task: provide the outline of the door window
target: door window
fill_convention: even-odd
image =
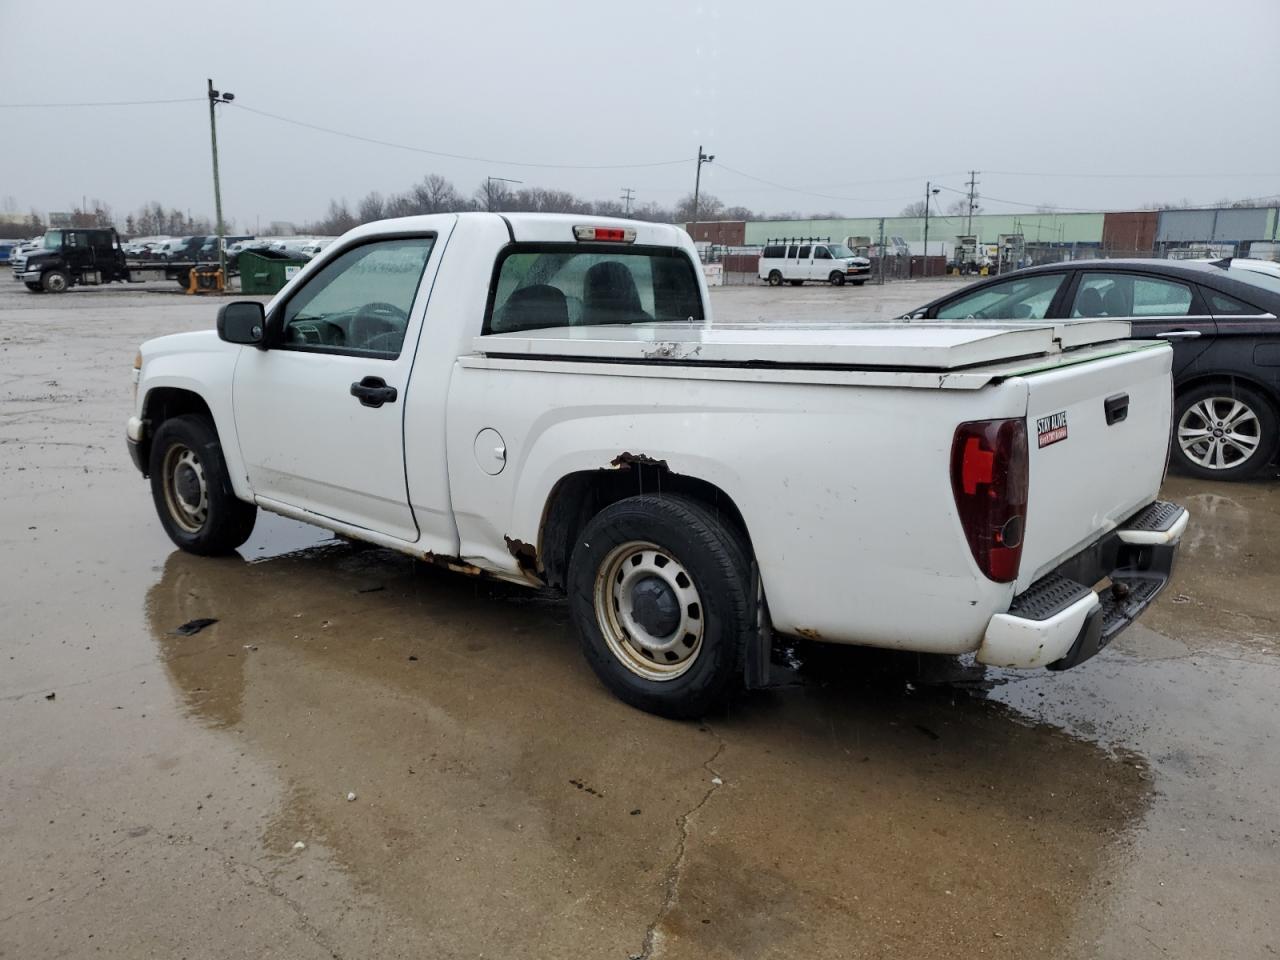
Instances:
[[[434,242],[434,237],[414,237],[373,242],[348,250],[322,268],[286,303],[280,345],[286,348],[394,359],[401,351],[412,305]]]
[[[965,319],[998,320],[1021,319],[1039,320],[1045,317],[1055,295],[1062,284],[1065,274],[1030,275],[995,283],[969,294],[963,295],[941,306],[936,313],[936,319]]]
[[[1184,316],[1189,315],[1193,297],[1191,289],[1185,284],[1152,277],[1125,274],[1102,273],[1093,275],[1082,274],[1070,315],[1075,318],[1106,317]]]
[[[795,259],[797,255],[797,249],[796,245],[789,245],[787,252],[787,259]]]
[[[832,259],[831,251],[826,247],[818,246],[814,252],[814,258],[817,260],[828,260]]]
[[[807,260],[810,258],[811,246],[805,245],[799,248],[798,256],[800,260]]]
[[[1266,313],[1266,311],[1236,299],[1225,294],[1202,287],[1201,292],[1207,295],[1211,312],[1214,316],[1258,316]]]

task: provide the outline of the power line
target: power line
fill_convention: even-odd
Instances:
[[[785,185],[752,175],[720,163],[720,168],[738,176],[785,191],[827,199],[851,202],[887,202],[906,198],[902,197],[888,198],[865,198],[842,196],[823,193]]]
[[[1046,178],[1089,178],[1112,179],[1171,179],[1240,177],[1249,178],[1278,177],[1280,174],[1272,172],[1249,173],[1243,172],[1221,173],[1209,173],[1201,171],[1185,173],[1120,173],[1098,172],[1023,172],[986,170],[991,175]]]
[[[507,166],[549,169],[575,169],[590,170],[631,169],[667,166],[688,163],[687,158],[652,162],[617,164],[538,163],[458,154],[424,148],[355,134],[297,120],[247,106],[238,101],[234,104],[238,109],[300,127],[358,141],[442,158]]]
[[[198,102],[204,101],[204,97],[179,97],[174,100],[100,100],[84,102],[80,104],[0,104],[0,109],[11,110],[58,108],[65,106],[150,106],[156,104],[198,104]]]

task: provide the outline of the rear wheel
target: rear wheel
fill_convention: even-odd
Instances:
[[[1245,480],[1274,459],[1279,438],[1276,408],[1267,398],[1251,388],[1228,382],[1201,385],[1177,397],[1172,455],[1175,464],[1186,473],[1206,479]]]
[[[605,507],[584,527],[571,557],[568,578],[571,609],[587,661],[604,685],[622,700],[642,710],[673,718],[701,716],[725,699],[741,679],[744,650],[755,626],[748,549],[742,536],[697,502],[676,496],[641,495]]]
[[[154,503],[162,525],[175,544],[188,552],[205,555],[213,555],[231,552],[245,542],[253,530],[257,507],[238,499],[233,492],[216,431],[208,418],[196,415],[185,415],[165,420],[156,432],[150,452],[149,472]]]
[[[768,284],[771,286],[781,286],[783,279],[782,275],[779,271],[775,270],[769,273],[768,278]]]
[[[828,278],[831,285],[836,286],[842,286],[845,282],[845,275],[837,271],[833,271]]]
[[[70,285],[69,275],[62,270],[53,270],[44,273],[41,279],[41,285],[44,291],[51,293],[61,293],[66,291]]]

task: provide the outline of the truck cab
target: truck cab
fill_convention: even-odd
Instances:
[[[67,228],[46,231],[41,248],[27,257],[19,273],[15,268],[15,278],[23,281],[30,290],[57,293],[76,285],[87,284],[95,285],[125,279],[127,275],[125,255],[117,232],[111,228]]]

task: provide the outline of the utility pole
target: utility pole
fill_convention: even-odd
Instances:
[[[926,187],[924,221],[924,258],[922,262],[922,269],[924,277],[928,277],[928,266],[927,262],[928,254],[928,234],[931,197],[939,193],[941,188],[932,188],[931,182],[927,182]]]
[[[885,244],[885,223],[883,217],[879,219],[879,241],[878,245],[879,253],[879,282],[882,286],[885,282],[886,253]]]
[[[976,179],[977,170],[971,170],[968,184],[969,188],[968,193],[968,213],[966,231],[966,235],[972,235],[972,217],[976,208],[976,187],[978,183]]]
[[[620,197],[624,201],[625,207],[625,215],[629,216],[634,193],[633,188],[625,187]]]
[[[715,159],[713,155],[704,154],[702,145],[699,144],[697,160],[691,231],[696,243],[696,229],[698,217],[698,210],[700,187],[700,176],[701,166],[705,163],[710,163]]]
[[[486,176],[486,189],[485,193],[486,209],[491,212],[493,211],[493,200],[494,196],[493,187],[493,183],[497,182],[515,184],[522,184],[523,181],[499,177]]]
[[[216,106],[221,103],[231,103],[234,99],[234,93],[223,93],[214,89],[212,79],[207,79],[207,88],[211,129],[212,163],[215,196],[216,228],[218,240],[219,267],[224,290],[227,283],[225,250],[224,245],[224,225],[221,200],[217,142],[216,135]]]

